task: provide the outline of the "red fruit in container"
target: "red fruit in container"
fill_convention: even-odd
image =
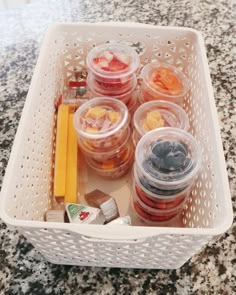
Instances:
[[[160,222],[167,221],[173,218],[179,214],[179,212],[171,213],[167,213],[158,215],[150,214],[144,210],[143,209],[137,201],[136,200],[133,204],[136,212],[144,221],[148,223],[149,222]]]
[[[182,203],[188,196],[189,195],[189,191],[182,194],[178,194],[178,196],[172,196],[172,199],[170,200],[167,199],[165,202],[165,198],[161,199],[156,196],[156,200],[152,195],[152,197],[144,192],[140,187],[136,185],[135,187],[135,191],[137,195],[144,203],[153,208],[166,210],[167,209],[171,209],[176,207]]]
[[[127,92],[132,86],[132,81],[134,78],[134,74],[138,67],[140,62],[138,54],[131,47],[127,46],[117,43],[112,43],[110,44],[104,44],[96,47],[92,49],[89,53],[87,57],[87,64],[89,71],[93,73],[96,82],[105,90],[118,90],[123,87],[127,87]]]
[[[130,86],[128,88],[124,86],[115,90],[116,89],[110,90],[112,89],[103,89],[100,85],[95,79],[94,75],[90,72],[87,79],[87,84],[90,90],[95,97],[106,96],[115,98],[123,102],[127,105],[131,103],[131,101],[136,94],[135,87],[136,89],[137,84],[137,80],[135,76],[135,74],[132,80],[132,85],[128,85]]]

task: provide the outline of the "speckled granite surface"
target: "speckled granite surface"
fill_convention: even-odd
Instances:
[[[236,206],[236,178],[235,174],[236,156],[236,117],[235,112],[236,106],[235,51],[236,29],[235,25],[236,13],[236,2],[227,0],[169,1],[121,1],[115,0],[110,2],[102,0],[54,1],[35,1],[26,7],[7,11],[0,11],[0,165],[1,169],[0,184],[4,174],[14,137],[16,131],[39,50],[39,43],[48,24],[52,22],[71,21],[129,21],[163,25],[189,26],[199,30],[203,33],[205,41],[214,89],[230,183],[235,212]],[[216,242],[210,243],[179,270],[135,270],[57,266],[46,262],[40,254],[17,233],[7,228],[4,223],[0,223],[0,294],[177,294],[223,294],[236,294],[236,229],[235,225]]]

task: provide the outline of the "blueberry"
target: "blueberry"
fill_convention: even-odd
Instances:
[[[163,161],[164,160],[158,157],[153,154],[151,155],[150,155],[149,159],[152,164],[152,166],[159,169],[161,168],[163,164],[162,163]]]
[[[164,161],[164,166],[160,168],[165,169],[171,171],[175,171],[181,169],[184,165],[186,161],[186,155],[183,153],[179,151],[175,151],[177,152],[170,152],[166,157]]]
[[[172,145],[172,151],[175,152],[182,152],[186,157],[188,153],[188,151],[187,146],[185,144],[175,141],[177,142],[173,142]]]
[[[169,141],[158,141],[153,145],[152,149],[152,153],[158,157],[160,158],[164,158],[169,152],[171,152],[172,145],[171,144]]]

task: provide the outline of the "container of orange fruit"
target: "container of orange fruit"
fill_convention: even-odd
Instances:
[[[94,169],[99,175],[115,177],[121,176],[128,170],[130,162],[132,161],[133,151],[132,141],[130,139],[130,133],[128,115],[128,109],[124,103],[114,98],[104,97],[98,97],[100,98],[95,98],[83,104],[76,112],[74,116],[74,124],[78,137],[78,143],[85,156],[85,158],[90,167]]]
[[[183,72],[178,69],[178,68],[166,63],[157,62],[153,62],[148,64],[144,66],[141,73],[142,81],[140,89],[140,98],[141,102],[144,102],[152,100],[165,100],[173,102],[181,106],[183,105],[184,98],[188,92],[190,88],[190,83],[188,79]]]
[[[129,142],[124,148],[113,154],[113,156],[107,157],[107,156],[103,159],[98,160],[97,158],[86,156],[86,160],[89,166],[99,175],[104,177],[113,178],[117,178],[123,175],[128,171],[130,167],[133,162],[133,155],[134,151],[133,146],[131,142]]]
[[[135,112],[133,118],[133,124],[134,128],[132,138],[133,136],[133,141],[135,146],[144,134],[154,129],[164,127],[173,127],[182,129],[188,132],[189,126],[189,121],[187,113],[181,107],[174,103],[166,101],[157,100],[153,101],[146,102],[140,105]]]

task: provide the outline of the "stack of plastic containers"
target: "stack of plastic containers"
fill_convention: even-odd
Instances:
[[[136,99],[135,90],[137,83],[135,72],[139,66],[140,62],[138,54],[130,47],[117,43],[113,43],[109,44],[103,44],[92,49],[87,56],[87,64],[89,72],[87,83],[89,88],[95,97],[104,96],[113,97],[125,103],[131,113],[134,111],[134,107],[136,103]]]
[[[128,117],[128,110],[125,104],[117,99],[105,97],[98,97],[100,98],[95,98],[83,104],[76,112],[74,118],[74,126],[78,135],[78,143],[85,156],[88,165],[100,175],[112,178],[116,178],[126,173],[133,159],[133,145],[130,136],[130,131]]]
[[[189,90],[190,86],[189,80],[187,78],[182,72],[172,65],[158,62],[153,62],[155,63],[150,63],[144,66],[141,73],[142,79],[142,83],[140,89],[140,93],[139,97],[140,103],[146,102],[152,100],[165,100],[173,102],[181,106],[183,105],[184,98]]]
[[[164,127],[173,127],[182,129],[188,132],[189,126],[189,121],[187,113],[179,106],[174,103],[166,101],[156,100],[158,101],[152,101],[144,103],[140,106],[138,108],[135,113],[133,117],[133,122],[134,128],[132,138],[133,136],[133,142],[135,146],[144,134],[154,129]]]
[[[196,177],[201,166],[202,156],[200,146],[193,136],[181,129],[168,127],[164,127],[149,132],[141,138],[137,145],[135,155],[134,175],[133,188],[133,198],[132,200],[133,206],[138,216],[147,223],[153,225],[159,222],[167,221],[175,217],[180,214],[187,199],[190,193]]]

